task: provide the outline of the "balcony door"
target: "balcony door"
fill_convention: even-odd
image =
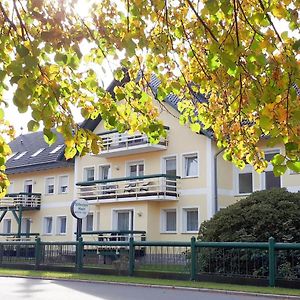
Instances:
[[[31,180],[25,180],[24,185],[24,192],[30,194],[33,192],[33,181]]]
[[[114,215],[115,219],[114,221],[115,227],[114,229],[118,231],[132,231],[133,229],[133,210],[117,210]]]
[[[21,224],[21,233],[25,234],[29,234],[30,233],[31,221],[29,218],[23,218]]]
[[[168,157],[164,158],[163,163],[163,172],[168,176],[176,176],[177,174],[177,166],[176,157],[174,156],[170,157]],[[166,190],[169,191],[176,191],[176,180],[174,179],[170,179],[166,178]]]

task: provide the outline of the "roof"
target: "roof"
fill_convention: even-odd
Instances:
[[[25,134],[21,134],[11,142],[9,144],[13,154],[10,158],[6,163],[6,174],[12,174],[36,171],[57,168],[72,166],[74,165],[74,160],[70,160],[66,161],[64,157],[64,148],[65,150],[64,140],[61,134],[60,134],[54,130],[52,131],[57,135],[57,139],[55,143],[50,146],[45,142],[43,132],[37,132]],[[56,151],[52,150],[56,149]]]
[[[85,120],[82,124],[82,128],[88,129],[92,131],[94,130],[101,121],[102,120],[101,116],[98,116],[95,120],[89,119]],[[164,101],[176,110],[178,111],[178,107],[177,106],[180,100],[177,96],[173,94],[168,94],[164,100]],[[161,83],[159,79],[154,75],[156,74],[152,74],[151,77],[149,85],[154,95],[156,96],[158,88]],[[114,80],[112,82],[107,89],[107,91],[113,95],[114,95],[114,88],[119,85],[121,85],[129,79],[127,78],[126,78],[121,82]],[[191,88],[191,90],[193,93],[195,100],[201,102],[201,103],[209,101],[204,97],[206,96],[203,95],[194,93]],[[210,130],[204,130],[202,128],[200,133],[210,138],[213,138],[213,132]],[[137,75],[141,77],[141,74]]]

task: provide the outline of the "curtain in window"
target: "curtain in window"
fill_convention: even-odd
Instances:
[[[193,176],[197,175],[198,171],[198,160],[197,156],[190,156],[185,158],[185,164],[186,176]]]
[[[166,214],[166,231],[176,231],[176,211],[167,211]]]
[[[198,231],[198,210],[191,210],[186,212],[187,216],[187,231]]]
[[[118,230],[120,231],[125,230],[129,230],[129,212],[118,212],[117,229]]]
[[[61,217],[60,220],[60,233],[66,233],[66,217]]]
[[[52,218],[46,218],[46,233],[51,233],[52,231]]]

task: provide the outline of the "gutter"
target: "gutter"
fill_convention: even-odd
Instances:
[[[224,148],[220,150],[214,155],[214,199],[215,213],[219,212],[218,211],[218,190],[217,169],[217,159],[220,154],[226,149]]]

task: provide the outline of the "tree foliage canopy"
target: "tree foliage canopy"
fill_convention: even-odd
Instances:
[[[260,172],[267,166],[263,154],[257,145],[261,135],[269,135],[269,145],[284,143],[287,154],[276,156],[273,161],[277,174],[283,173],[286,169],[300,170],[299,129],[300,115],[299,98],[293,85],[299,85],[299,0],[220,0],[186,1],[170,0],[120,0],[86,1],[89,13],[82,15],[80,5],[85,1],[73,0],[0,0],[0,105],[1,135],[12,134],[14,130],[5,122],[3,93],[11,84],[14,89],[13,102],[22,113],[32,108],[32,119],[28,124],[28,129],[35,132],[42,123],[46,140],[50,143],[56,140],[50,129],[55,126],[66,139],[66,158],[73,157],[76,153],[99,152],[99,137],[77,126],[72,117],[72,106],[80,107],[83,118],[96,118],[100,113],[108,128],[116,128],[121,132],[128,130],[132,132],[139,131],[150,134],[153,141],[164,133],[157,108],[152,103],[152,91],[149,85],[150,76],[154,73],[161,82],[155,97],[161,102],[168,93],[175,93],[180,99],[180,123],[189,125],[193,131],[199,132],[201,127],[213,129],[219,147],[225,148],[225,158],[242,167],[249,162]],[[119,61],[120,68],[113,70],[116,80],[124,79],[124,69],[128,70],[129,82],[115,88],[115,98],[105,90],[98,75],[102,65],[113,60]],[[4,163],[9,151],[4,139],[0,138],[0,169],[5,172]],[[205,94],[209,100],[206,104],[195,101],[195,93]],[[5,174],[1,173],[0,189],[7,185]],[[287,31],[281,31],[282,24],[287,25]]]
[[[300,193],[291,193],[284,189],[275,189],[256,192],[232,205],[220,211],[211,219],[202,223],[199,232],[199,239],[203,241],[255,241],[266,242],[270,237],[274,237],[277,242],[300,242]]]

